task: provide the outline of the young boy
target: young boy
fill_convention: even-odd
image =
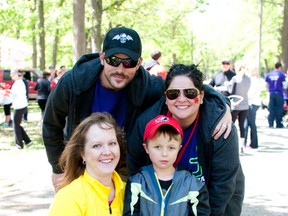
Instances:
[[[124,215],[170,216],[181,215],[181,216],[192,215],[209,215],[210,213],[208,194],[205,184],[199,180],[189,172],[185,170],[177,170],[173,165],[177,157],[178,152],[181,147],[183,132],[179,123],[175,119],[163,115],[159,115],[147,124],[144,132],[143,145],[152,163],[151,165],[142,167],[138,173],[128,178],[125,195],[124,211]]]

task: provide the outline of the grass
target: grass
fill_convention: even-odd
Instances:
[[[44,149],[44,145],[42,139],[42,129],[38,124],[41,116],[40,112],[40,108],[39,108],[37,103],[35,102],[29,102],[28,111],[28,122],[26,123],[22,122],[21,125],[25,130],[28,135],[33,142],[33,145],[28,149]],[[0,151],[14,149],[12,148],[16,148],[15,144],[15,140],[14,136],[13,127],[0,127]],[[4,113],[3,109],[3,106],[1,106],[0,112]],[[3,118],[2,122],[4,119],[4,114],[3,114]],[[10,111],[13,112],[13,110]]]

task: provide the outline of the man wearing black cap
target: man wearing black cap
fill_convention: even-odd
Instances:
[[[228,83],[232,78],[232,77],[236,75],[236,73],[231,70],[230,67],[230,61],[228,58],[224,58],[222,61],[222,70],[213,75],[212,79],[209,84],[225,96],[229,96],[230,95],[228,91],[227,90]]]
[[[110,30],[106,35],[104,40],[102,52],[87,54],[81,57],[71,70],[65,73],[49,96],[43,121],[43,139],[49,162],[52,166],[53,172],[52,177],[52,181],[56,191],[63,178],[63,172],[58,166],[58,160],[65,146],[64,142],[69,139],[75,127],[86,117],[95,112],[107,112],[111,113],[118,123],[125,131],[127,136],[129,136],[134,125],[136,118],[144,111],[160,99],[164,91],[164,80],[159,76],[152,76],[141,66],[142,60],[141,56],[142,50],[141,40],[137,32],[131,29],[123,27],[117,27]],[[230,109],[222,120],[221,124],[225,123],[228,127],[225,134],[230,133],[231,125]],[[207,97],[211,100],[216,97],[222,99],[211,87],[204,91]],[[213,134],[215,139],[220,136],[224,132],[218,124],[215,130],[217,135]]]

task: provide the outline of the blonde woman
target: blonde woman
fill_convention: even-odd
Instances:
[[[260,96],[262,88],[261,87],[261,80],[259,76],[259,68],[256,66],[250,66],[247,71],[247,75],[249,76],[251,81],[251,85],[248,92],[248,99],[249,107],[248,111],[247,118],[244,124],[245,132],[245,139],[244,143],[247,148],[251,148],[255,149],[258,148],[258,139],[256,121],[256,115],[257,111],[261,105],[261,98]],[[248,141],[248,136],[249,128],[250,126],[250,141]]]
[[[77,126],[70,140],[67,144],[61,156],[59,163],[64,172],[64,180],[61,188],[56,194],[53,202],[50,207],[48,216],[71,215],[82,215],[91,216],[95,215],[108,216],[114,215],[121,216],[123,211],[125,186],[115,169],[120,160],[120,152],[124,152],[125,145],[123,132],[117,125],[113,117],[107,113],[95,113],[84,120]]]
[[[236,76],[235,76],[231,79],[230,84],[228,88],[229,94],[239,96],[244,99],[236,101],[234,105],[234,109],[232,109],[232,121],[235,123],[238,118],[238,122],[240,133],[240,150],[241,154],[244,153],[244,148],[246,147],[245,142],[245,132],[244,123],[246,119],[248,112],[249,107],[248,96],[248,92],[251,85],[251,81],[250,79],[246,74],[247,70],[246,67],[245,62],[244,62],[240,60],[235,63],[235,68]],[[232,105],[233,107],[233,102]]]

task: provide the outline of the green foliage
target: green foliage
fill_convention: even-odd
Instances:
[[[268,66],[272,69],[274,66],[275,62],[279,60],[278,58],[281,54],[280,39],[281,41],[281,30],[283,23],[283,9],[284,5],[282,0],[277,0],[273,1],[264,1],[263,18],[263,44],[262,56],[264,60],[265,59],[269,60],[269,64]]]
[[[175,0],[171,1],[163,0],[156,1],[148,0],[102,0],[103,10],[101,29],[103,39],[106,32],[112,27],[121,25],[135,29],[140,35],[142,40],[144,61],[150,58],[151,50],[160,49],[163,54],[163,64],[169,66],[175,60],[180,63],[199,63],[202,71],[209,77],[219,69],[219,63],[223,57],[228,57],[235,61],[241,58],[245,60],[255,60],[257,56],[258,34],[258,1],[236,0],[232,2],[228,0]],[[57,67],[63,64],[69,67],[73,66],[72,46],[73,42],[73,1],[57,0],[44,1],[46,41],[46,57],[47,67],[52,62],[53,48],[56,31],[58,31],[59,38],[57,56]],[[21,40],[31,45],[33,36],[38,37],[38,14],[37,7],[32,0],[28,1],[4,0],[0,2],[0,34]],[[266,59],[272,66],[281,52],[280,42],[281,34],[280,30],[283,22],[283,0],[264,1],[263,17],[262,59]],[[85,28],[86,35],[90,37],[90,30],[92,26],[92,17],[90,1],[86,0]]]
[[[27,3],[26,7],[21,6],[20,2],[18,1],[5,1],[1,3],[0,4],[0,34],[5,34],[6,36],[10,36],[15,38],[19,38],[21,35],[21,31],[25,31],[29,27],[30,21],[30,10],[31,4]]]

